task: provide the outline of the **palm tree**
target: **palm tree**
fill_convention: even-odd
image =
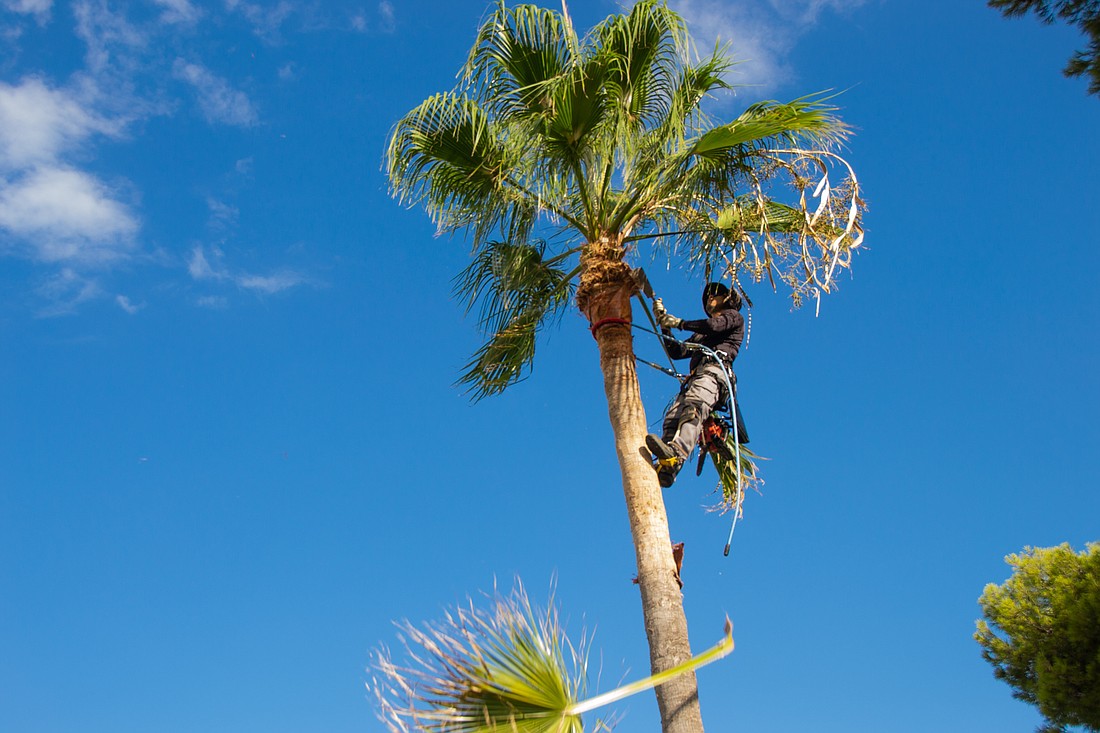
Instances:
[[[387,147],[386,166],[394,194],[405,204],[424,206],[441,233],[466,231],[475,249],[472,262],[457,280],[456,292],[479,316],[488,341],[472,356],[460,380],[477,399],[500,392],[525,375],[535,355],[536,335],[575,302],[590,324],[596,340],[637,561],[644,620],[654,673],[677,666],[691,657],[681,595],[677,582],[665,509],[655,473],[641,451],[647,429],[635,368],[631,326],[631,297],[637,290],[630,263],[650,251],[729,278],[740,289],[740,275],[787,288],[796,304],[830,291],[861,241],[859,188],[849,166],[832,151],[848,132],[824,96],[754,104],[730,122],[716,123],[700,108],[706,97],[729,87],[722,78],[732,64],[721,49],[699,59],[694,53],[682,18],[658,0],[641,0],[627,14],[611,16],[580,37],[566,13],[524,4],[508,9],[501,0],[483,23],[455,90],[430,97],[397,122]],[[690,672],[656,688],[664,732],[702,731],[695,676]],[[839,168],[841,181],[828,175]]]

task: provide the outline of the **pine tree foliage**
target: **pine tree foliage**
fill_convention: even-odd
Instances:
[[[1014,688],[1013,696],[1036,706],[1048,722],[1040,731],[1063,731],[1068,726],[1081,726],[1091,731],[1100,731],[1100,543],[1090,543],[1085,551],[1076,554],[1068,544],[1047,548],[1026,547],[1022,553],[1007,556],[1006,561],[1013,569],[1012,576],[1001,585],[988,584],[979,600],[985,618],[978,621],[975,638],[982,647],[982,656],[994,666],[994,675]]]
[[[988,6],[1000,10],[1005,17],[1014,17],[1033,12],[1045,23],[1049,24],[1060,21],[1076,26],[1088,37],[1088,49],[1076,51],[1063,70],[1063,74],[1068,77],[1088,76],[1089,80],[1088,94],[1100,96],[1100,0],[988,0]]]

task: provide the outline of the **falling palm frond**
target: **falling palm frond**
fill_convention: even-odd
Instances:
[[[582,716],[729,655],[733,648],[732,632],[727,618],[724,638],[714,647],[673,668],[586,700],[588,638],[576,647],[567,639],[552,604],[547,611],[535,610],[518,582],[510,597],[495,596],[488,611],[477,610],[471,603],[448,613],[444,622],[417,628],[407,623],[402,626],[407,661],[397,662],[385,648],[375,654],[370,688],[376,702],[378,716],[392,733],[583,733]]]

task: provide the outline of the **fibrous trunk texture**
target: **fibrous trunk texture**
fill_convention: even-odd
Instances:
[[[624,493],[636,554],[644,621],[649,644],[653,672],[663,671],[689,659],[691,654],[681,593],[679,589],[663,497],[644,445],[646,422],[637,377],[630,324],[633,282],[620,280],[618,284],[606,283],[586,291],[582,308],[595,329],[615,445],[622,475]],[[679,676],[655,689],[664,733],[701,733],[703,729],[695,673],[691,672]]]

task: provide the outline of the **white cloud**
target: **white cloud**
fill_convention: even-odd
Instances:
[[[52,88],[39,78],[27,78],[15,85],[0,82],[0,255],[12,255],[58,267],[35,292],[48,303],[38,315],[53,316],[75,312],[81,304],[100,297],[103,289],[88,270],[104,268],[133,256],[140,222],[112,188],[95,176],[65,163],[66,154],[80,152],[94,136],[120,137],[127,123],[121,119],[110,119],[93,110],[97,90],[78,79],[66,89]]]
[[[305,282],[301,276],[292,272],[284,272],[269,276],[243,275],[236,279],[238,285],[243,288],[267,294],[272,294],[298,286]]]
[[[378,6],[378,11],[380,18],[380,28],[385,32],[392,32],[395,28],[395,15],[392,3],[387,0],[381,0]]]
[[[58,167],[44,167],[35,169],[11,181],[0,181],[0,227],[26,242],[34,259],[49,262],[70,261],[93,265],[102,265],[124,257],[133,249],[133,236],[138,228],[138,222],[125,206],[113,198],[111,191],[94,177],[81,171]]]
[[[256,36],[268,42],[273,43],[278,41],[281,28],[285,22],[295,11],[295,7],[292,3],[282,0],[273,6],[244,2],[240,0],[226,0],[226,8],[231,12],[240,12],[251,25]]]
[[[799,38],[815,24],[822,10],[846,11],[862,5],[866,0],[777,0],[731,3],[720,0],[671,0],[670,5],[684,17],[699,50],[705,54],[718,45],[730,44],[727,52],[736,62],[727,80],[736,86],[749,86],[760,92],[768,92],[793,79],[794,73],[784,59]]]
[[[126,296],[121,294],[116,296],[115,301],[118,306],[128,314],[133,315],[140,311],[145,305],[144,303],[140,304],[135,304]]]
[[[206,308],[217,309],[222,309],[228,306],[228,300],[223,296],[201,296],[195,301],[198,306]]]
[[[226,81],[199,64],[187,62],[178,58],[173,65],[173,76],[190,84],[197,93],[199,106],[208,122],[244,127],[250,127],[258,121],[258,115],[254,106],[243,92],[233,89]]]
[[[227,279],[228,275],[222,270],[217,270],[211,266],[205,255],[203,247],[198,245],[193,248],[188,264],[188,271],[192,278],[196,280],[219,279]],[[220,252],[215,249],[214,253],[216,257],[220,257]]]
[[[180,24],[189,25],[195,23],[202,15],[202,11],[186,0],[152,0],[157,5],[164,9],[161,18],[162,22],[168,24]]]
[[[145,34],[132,25],[122,13],[113,12],[107,5],[106,0],[84,0],[73,5],[73,12],[77,22],[76,33],[87,45],[86,62],[91,71],[97,73],[102,72],[111,64],[112,54],[127,53],[146,47],[148,40]]]
[[[717,45],[728,45],[727,53],[737,62],[731,71],[728,81],[737,86],[750,86],[768,91],[790,79],[791,72],[781,59],[793,43],[789,30],[780,24],[758,4],[747,3],[729,4],[714,0],[675,0],[671,4],[686,20],[693,38],[701,54],[706,54]]]
[[[38,295],[50,303],[37,314],[42,317],[52,317],[74,313],[79,305],[102,296],[102,289],[96,281],[81,274],[70,268],[64,268],[48,278],[37,290]]]
[[[30,15],[35,15],[40,22],[44,22],[48,18],[52,4],[52,0],[5,0],[3,6],[7,9],[12,12]]]
[[[210,221],[211,227],[224,229],[230,227],[237,222],[239,215],[239,211],[237,208],[208,196],[207,201],[207,205],[211,215]]]
[[[309,283],[304,276],[289,270],[285,270],[269,275],[262,275],[246,272],[235,272],[223,264],[223,254],[218,248],[211,248],[211,255],[214,262],[207,258],[205,249],[200,245],[196,245],[192,250],[188,263],[188,271],[192,278],[198,281],[223,281],[231,283],[242,289],[264,294],[273,294]]]
[[[52,89],[39,79],[29,77],[16,86],[0,82],[0,171],[17,169],[55,161],[59,155],[72,149],[94,134],[117,135],[121,132],[121,123],[110,121],[89,110],[77,97],[75,92]]]
[[[770,6],[785,17],[797,19],[801,24],[810,24],[815,23],[822,9],[829,9],[840,12],[856,8],[864,4],[867,0],[769,0]]]

